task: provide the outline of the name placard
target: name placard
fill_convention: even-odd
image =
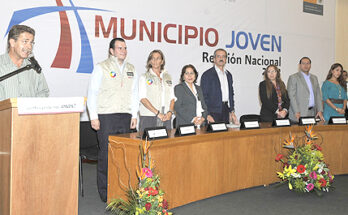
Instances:
[[[149,139],[154,139],[167,138],[168,136],[168,134],[165,126],[160,127],[148,128],[144,129],[143,138],[144,139],[148,138]]]
[[[28,97],[17,98],[18,113],[19,115],[40,114],[52,114],[63,113],[84,112],[84,97],[50,97],[46,98],[40,97],[41,98],[35,97],[34,98]]]
[[[222,123],[210,123],[207,128],[207,131],[214,132],[226,131],[228,130],[226,125],[223,121]]]
[[[329,122],[329,124],[340,124],[342,125],[347,124],[347,119],[344,117],[330,117]]]
[[[182,125],[177,128],[176,131],[175,135],[177,136],[181,136],[190,135],[196,134],[196,132],[194,124],[189,124],[187,125]]]
[[[280,127],[291,126],[290,120],[288,119],[276,119],[274,120],[272,125],[275,127]]]
[[[299,121],[299,125],[309,125],[316,124],[316,120],[315,117],[300,117]]]
[[[255,129],[260,128],[259,122],[256,120],[251,121],[250,119],[250,121],[246,121],[242,122],[240,128],[243,129]]]

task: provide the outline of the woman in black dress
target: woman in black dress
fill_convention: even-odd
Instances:
[[[260,113],[261,121],[271,122],[275,119],[280,118],[286,118],[288,114],[288,110],[289,108],[290,102],[286,88],[284,83],[280,77],[280,71],[277,66],[273,65],[269,65],[266,69],[264,73],[264,79],[259,85],[259,94],[261,102],[261,109]]]

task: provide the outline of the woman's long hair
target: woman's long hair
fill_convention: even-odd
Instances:
[[[332,65],[330,69],[326,78],[326,80],[328,80],[332,78],[332,71],[336,69],[337,67],[341,67],[341,73],[338,79],[336,80],[339,82],[340,86],[342,86],[345,90],[346,91],[347,91],[346,80],[344,80],[343,75],[343,66],[341,64],[337,63],[336,63]]]
[[[273,67],[277,73],[276,78],[276,83],[278,87],[279,85],[282,95],[286,95],[287,93],[286,88],[284,83],[281,79],[280,75],[280,71],[278,67],[276,65],[272,64],[268,66],[267,67],[264,73],[264,78],[266,82],[266,92],[268,99],[270,99],[272,95],[273,85],[271,81],[268,77],[267,73],[270,68]]]
[[[165,65],[165,59],[164,55],[162,51],[157,49],[158,50],[155,50],[151,51],[149,55],[147,60],[146,67],[147,71],[151,70],[149,69],[152,68],[151,61],[152,58],[154,53],[158,53],[161,57],[163,61],[163,62],[160,69],[163,70]]]

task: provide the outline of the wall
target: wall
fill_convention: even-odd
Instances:
[[[162,49],[166,58],[166,68],[173,77],[173,83],[178,84],[181,68],[186,64],[194,64],[200,75],[213,65],[208,60],[216,48],[226,48],[229,59],[226,68],[232,73],[234,81],[236,112],[238,116],[248,113],[259,113],[258,86],[262,78],[263,69],[272,61],[280,66],[282,78],[286,83],[289,76],[298,71],[298,62],[301,57],[308,56],[312,59],[312,73],[317,74],[320,83],[325,79],[328,69],[335,59],[335,16],[336,0],[318,1],[324,8],[323,16],[303,12],[304,1],[282,0],[180,0],[174,1],[152,0],[147,1],[139,0],[130,1],[86,0],[29,0],[25,1],[13,0],[0,9],[2,16],[0,23],[0,50],[6,51],[7,30],[14,24],[27,24],[36,30],[34,53],[43,70],[50,88],[51,96],[86,96],[89,78],[94,65],[107,57],[108,44],[113,36],[127,37],[128,53],[128,60],[134,64],[139,75],[144,73],[147,56],[154,49]],[[87,116],[83,114],[81,119],[86,120]]]
[[[336,23],[335,24],[335,61],[338,62],[342,64],[345,70],[347,70],[348,68],[348,1],[346,0],[336,0],[336,14],[335,19]]]

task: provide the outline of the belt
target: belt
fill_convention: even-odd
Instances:
[[[311,106],[313,107],[308,107],[308,110],[311,110],[315,107]]]
[[[332,103],[339,104],[343,104],[344,100],[342,99],[335,99],[329,98],[329,99]]]

